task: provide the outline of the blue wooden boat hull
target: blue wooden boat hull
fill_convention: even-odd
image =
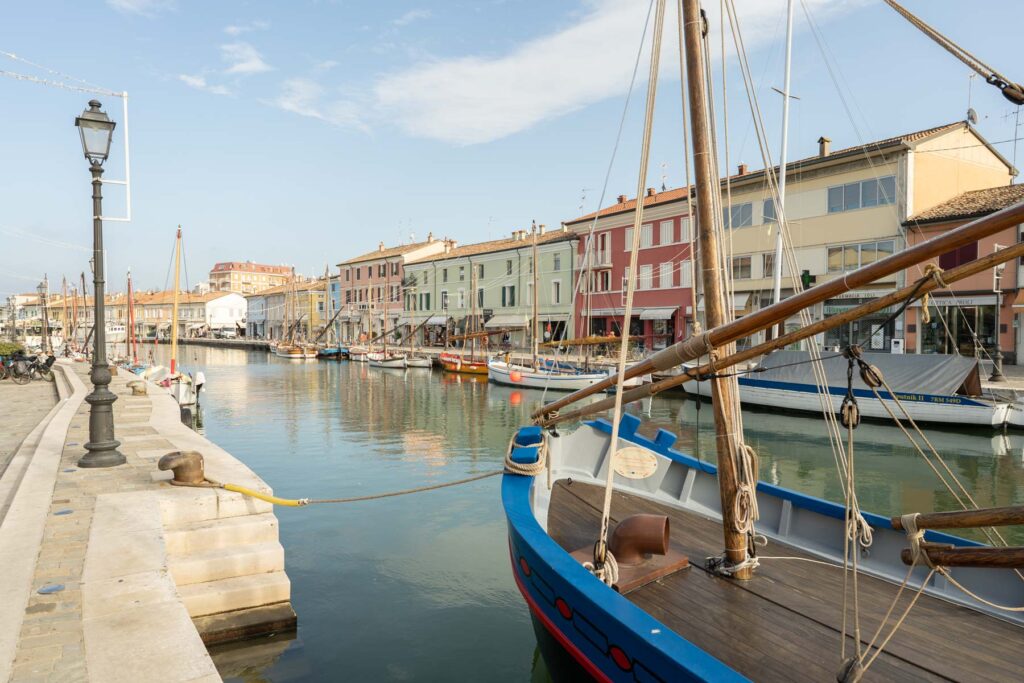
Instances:
[[[537,516],[535,497],[546,495],[546,490],[531,477],[505,473],[502,482],[502,500],[508,528],[510,558],[515,581],[530,610],[544,657],[556,680],[573,679],[581,672],[599,681],[747,681],[744,676],[684,638],[596,579],[548,535]],[[838,540],[845,513],[844,506],[760,481],[757,488],[764,519],[788,517],[794,542],[803,530],[814,529]],[[662,429],[653,440],[635,434],[640,420],[628,414],[621,419],[620,438],[647,449],[662,458],[660,474],[681,468],[693,471],[694,478],[717,476],[716,466],[672,450],[676,436]],[[891,579],[901,568],[896,550],[906,542],[902,532],[893,530],[889,518],[866,512],[862,514],[875,531],[877,553],[862,561],[864,572]],[[523,427],[518,433],[512,459],[523,463],[535,462],[541,435],[540,427]],[[924,537],[929,541],[963,546],[981,545],[966,539],[930,531]],[[987,592],[997,579],[990,569],[972,580],[972,590]],[[606,438],[612,426],[604,419],[580,427]],[[758,531],[778,540],[781,532],[770,524],[758,526]],[[561,445],[568,457],[576,457],[579,444]],[[573,477],[584,480],[586,467],[574,470]],[[949,592],[944,598],[962,603],[962,596]],[[1006,577],[1015,592],[1020,591],[1015,577]],[[554,481],[568,474],[560,473],[555,466]]]

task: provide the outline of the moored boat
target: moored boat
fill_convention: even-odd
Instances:
[[[431,368],[433,365],[433,361],[431,358],[423,356],[410,356],[406,358],[406,366],[410,368]]]
[[[978,359],[955,355],[862,353],[864,360],[877,368],[893,387],[898,387],[897,398],[916,422],[998,428],[1017,425],[1018,411],[1011,411],[1012,403],[982,396]],[[760,364],[739,377],[739,396],[743,404],[820,414],[822,405],[808,352],[781,350],[768,355]],[[894,399],[883,387],[878,391],[883,400],[879,402],[859,373],[853,373],[853,394],[862,400],[860,410],[862,417],[890,420],[890,415],[899,411]],[[832,409],[838,411],[847,393],[847,359],[841,354],[824,354],[821,361],[825,372]],[[704,397],[710,397],[710,381],[687,383],[687,390]]]
[[[405,355],[383,354],[370,354],[369,365],[372,367],[391,369],[404,369],[407,367]]]
[[[588,387],[608,378],[608,374],[604,372],[594,372],[570,371],[562,369],[536,369],[500,360],[492,360],[487,364],[489,380],[498,384],[530,388],[566,391],[574,391]]]
[[[439,360],[444,371],[467,374],[488,375],[488,364],[487,360],[476,357],[462,355],[450,352],[440,353]]]

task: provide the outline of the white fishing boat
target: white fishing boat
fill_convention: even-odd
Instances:
[[[406,367],[413,368],[431,368],[433,365],[433,361],[431,358],[423,356],[410,356],[406,358]]]
[[[124,324],[108,323],[105,326],[105,339],[107,344],[124,343],[127,341],[127,329]]]
[[[955,355],[862,353],[864,360],[878,368],[891,386],[898,387],[897,398],[916,422],[989,427],[1020,426],[1024,412],[1012,408],[1013,403],[982,396],[978,359]],[[761,363],[738,378],[740,400],[744,404],[795,411],[821,414],[822,403],[813,372],[809,352],[784,350],[771,353]],[[894,399],[884,388],[879,391],[882,401],[878,401],[859,373],[853,373],[853,395],[862,400],[860,410],[863,417],[888,420],[900,410]],[[822,365],[826,373],[829,397],[834,411],[838,411],[847,393],[847,359],[841,354],[823,354]],[[686,390],[710,398],[711,382],[687,382]]]
[[[588,387],[608,378],[608,372],[591,372],[537,369],[500,360],[490,360],[488,364],[488,379],[494,383],[511,386],[562,391],[574,391]]]
[[[370,366],[374,367],[392,369],[404,369],[408,366],[406,356],[402,355],[384,354],[371,354],[372,356],[368,361]]]
[[[364,347],[354,347],[349,348],[349,360],[357,362],[368,362],[369,358],[369,351]]]

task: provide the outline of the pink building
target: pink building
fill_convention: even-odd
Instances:
[[[442,252],[445,248],[445,240],[436,240],[431,233],[426,241],[387,247],[381,242],[378,249],[338,264],[339,271],[331,285],[332,310],[340,312],[336,320],[341,339],[347,342],[352,342],[375,337],[386,330],[395,328],[403,310],[403,284],[405,263]]]
[[[642,337],[644,350],[660,349],[686,336],[692,329],[695,310],[691,256],[692,222],[688,216],[687,189],[675,189],[658,193],[650,187],[644,198],[644,222],[641,227],[637,282],[628,334]],[[580,236],[579,249],[581,267],[589,262],[592,266],[587,283],[576,297],[574,311],[576,329],[581,332],[589,335],[625,334],[624,309],[636,201],[620,195],[616,204],[565,223],[566,227]],[[591,260],[586,259],[587,248],[591,249]],[[589,235],[594,227],[592,246]]]

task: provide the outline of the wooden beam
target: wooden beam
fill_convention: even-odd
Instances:
[[[922,529],[949,529],[990,527],[1014,525],[1024,525],[1024,506],[1003,507],[943,512],[923,513],[917,516],[917,528]],[[893,517],[891,521],[894,529],[903,530],[901,517]]]
[[[923,545],[923,549],[932,563],[936,565],[950,567],[981,567],[1015,569],[1024,568],[1024,547],[958,547],[954,548]],[[901,552],[901,559],[904,564],[909,565],[913,563],[912,551],[904,548]]]

